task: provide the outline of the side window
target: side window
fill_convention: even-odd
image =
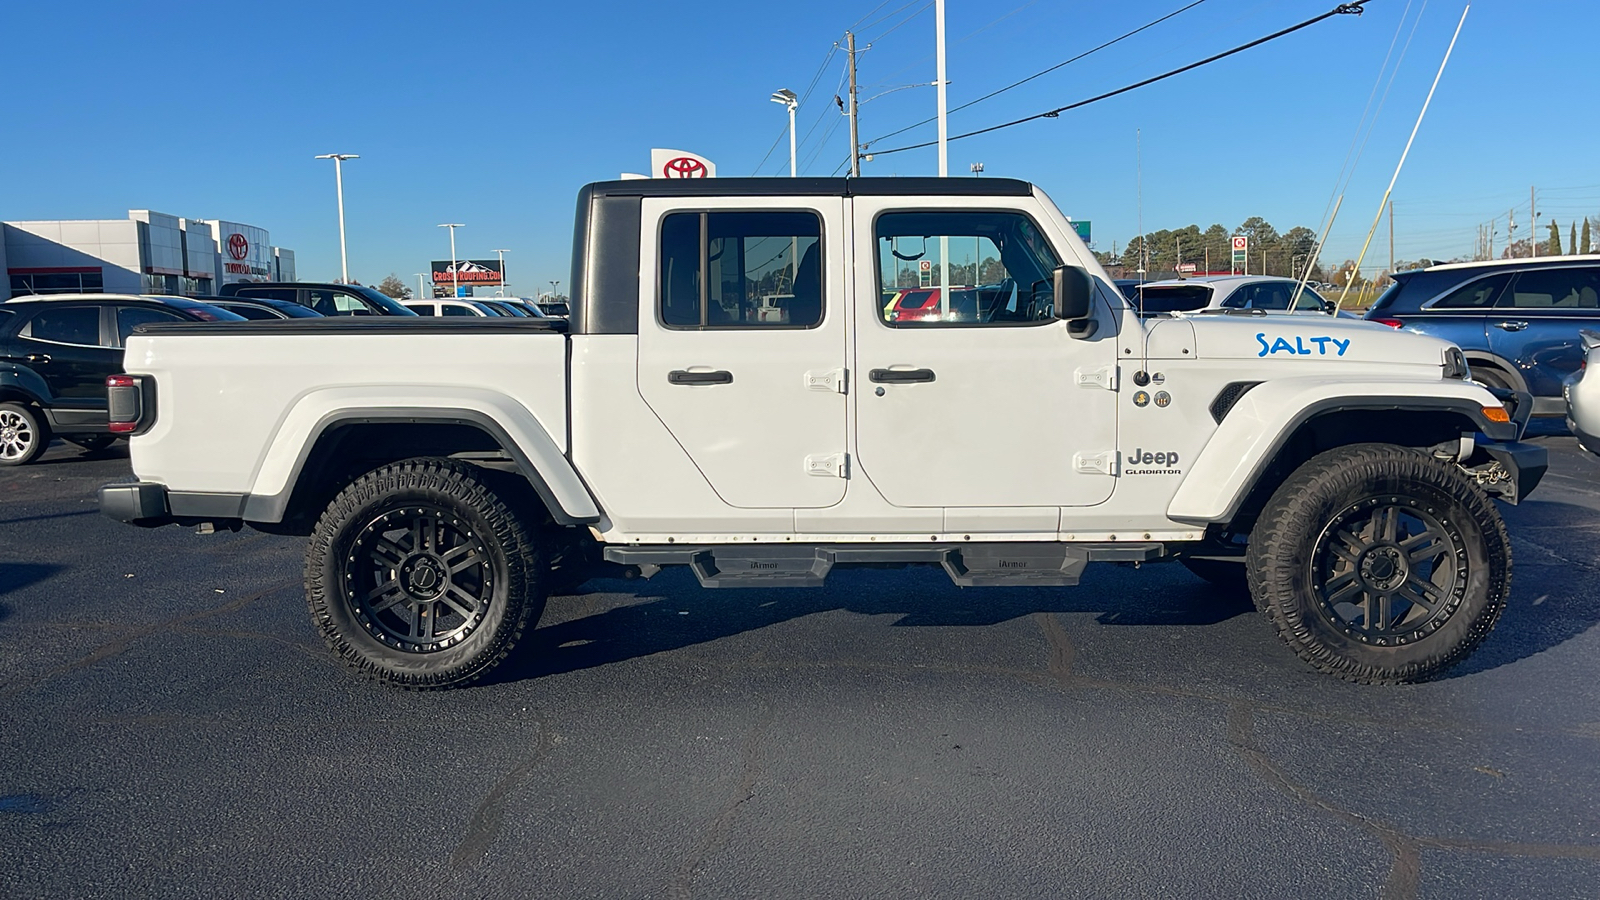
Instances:
[[[293,288],[252,288],[239,288],[238,296],[263,298],[288,302],[298,302],[298,291]]]
[[[438,314],[436,305],[428,303],[422,304],[408,304],[406,307],[421,316],[437,316]]]
[[[1242,290],[1249,292],[1249,308],[1276,311],[1284,311],[1288,309],[1292,294],[1290,289],[1286,284],[1278,282],[1266,282],[1245,286]]]
[[[447,304],[441,306],[441,315],[446,316],[463,316],[470,317],[475,315],[474,310],[465,306],[451,305]]]
[[[1510,279],[1509,274],[1499,274],[1493,276],[1472,281],[1449,292],[1433,303],[1430,308],[1453,309],[1485,309],[1493,305],[1496,298]]]
[[[100,346],[100,308],[92,306],[73,306],[44,309],[35,315],[29,325],[29,336],[38,340],[67,344],[90,346]]]
[[[311,289],[306,291],[307,297],[307,305],[316,311],[327,316],[368,314],[368,308],[361,298],[342,292],[324,289]]]
[[[251,320],[264,320],[281,318],[273,313],[259,307],[245,305],[225,304],[212,304],[219,305],[226,310]]]
[[[813,327],[822,321],[824,306],[821,255],[821,220],[814,212],[755,212],[670,213],[663,220],[660,240],[659,313],[662,324],[678,329],[790,327]]]
[[[1511,291],[1498,305],[1502,307],[1509,306],[1520,309],[1581,310],[1600,310],[1600,270],[1584,268],[1526,271],[1519,274]]]
[[[183,317],[165,310],[139,307],[118,307],[117,312],[117,324],[119,336],[119,342],[124,344],[136,326],[148,323],[185,321]]]
[[[1295,306],[1295,311],[1319,311],[1326,308],[1330,303],[1308,287],[1302,291],[1298,301]]]
[[[1054,320],[1052,276],[1060,261],[1030,218],[1015,212],[967,211],[889,213],[879,216],[875,227],[883,321],[891,327],[1025,325]]]

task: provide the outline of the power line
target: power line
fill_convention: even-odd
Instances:
[[[1207,1],[1205,0],[1192,0],[1188,5],[1071,58],[971,101],[948,110],[947,114],[957,112],[1017,87],[1086,57],[1166,21]],[[936,121],[936,115],[866,142],[863,146],[869,146],[874,143]]]
[[[988,133],[1043,118],[1054,118],[1065,112],[1120,95],[1215,62],[1298,31],[1337,15],[1346,14],[1361,14],[1362,8],[1372,0],[1356,0],[1340,5],[1332,10],[1271,34],[1207,58],[1127,86],[1080,101],[1040,113],[981,129],[949,137],[950,142]],[[932,146],[938,141],[928,141],[887,150],[874,151],[874,156],[879,156]]]

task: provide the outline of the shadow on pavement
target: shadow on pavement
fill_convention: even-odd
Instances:
[[[624,594],[669,594],[537,628],[526,645],[498,673],[494,681],[509,682],[581,670],[710,642],[809,615],[838,610],[872,616],[899,615],[895,627],[991,626],[1035,613],[1078,613],[1099,611],[1105,624],[1144,626],[1209,626],[1253,610],[1248,597],[1232,597],[1202,582],[1156,593],[1140,592],[1135,598],[1110,588],[985,588],[966,591],[954,588],[940,573],[895,573],[854,570],[838,573],[822,588],[701,590],[687,571],[667,570],[648,583],[596,579],[589,588]]]
[[[66,568],[60,565],[31,563],[0,563],[0,596],[45,580]],[[0,620],[8,614],[9,608],[0,604]]]

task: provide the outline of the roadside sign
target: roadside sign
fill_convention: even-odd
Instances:
[[[919,285],[922,287],[929,287],[932,283],[931,273],[932,269],[931,261],[925,259],[920,261],[918,265],[919,273]]]
[[[1248,250],[1248,236],[1242,235],[1232,237],[1232,249],[1236,252],[1243,252]]]
[[[1197,267],[1195,263],[1179,263],[1176,268],[1176,272],[1183,274],[1192,274],[1196,271]]]
[[[1075,231],[1082,241],[1088,244],[1091,239],[1091,221],[1087,220],[1075,220],[1071,222]]]

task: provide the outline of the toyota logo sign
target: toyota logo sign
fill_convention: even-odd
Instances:
[[[243,260],[247,257],[249,250],[249,244],[245,236],[240,233],[234,233],[229,236],[227,243],[228,252],[231,257],[236,260]]]
[[[663,167],[663,176],[667,178],[706,178],[708,174],[706,165],[700,160],[690,157],[678,157],[667,161]]]

